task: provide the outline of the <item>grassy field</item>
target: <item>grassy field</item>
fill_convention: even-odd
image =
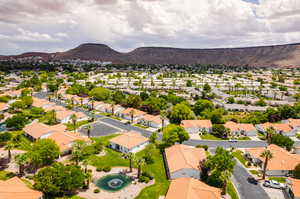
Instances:
[[[202,138],[200,139],[207,140],[222,140],[224,139],[215,136],[211,134],[207,134],[199,136]]]
[[[85,120],[77,122],[76,121],[76,126],[75,124],[76,128],[77,129],[81,126],[89,123],[89,121]],[[73,131],[74,129],[73,123],[67,123],[66,126],[67,126],[67,130],[69,131]]]
[[[227,193],[230,195],[231,199],[239,199],[239,197],[236,190],[235,189],[232,183],[230,182],[227,187]]]
[[[155,184],[145,188],[140,193],[135,199],[145,199],[143,198],[152,199],[157,199],[161,195],[165,195],[167,191],[169,186],[169,182],[167,179],[164,166],[163,157],[158,149],[154,148],[151,152],[154,160],[154,164],[145,164],[142,169],[152,174],[155,180]],[[129,161],[122,158],[121,153],[105,147],[106,155],[100,157],[93,155],[88,158],[90,164],[96,167],[100,167],[109,166],[113,167],[120,166],[129,167]],[[105,146],[108,145],[108,140],[118,135],[113,135],[99,138],[95,138],[102,142]],[[143,157],[145,153],[142,151],[137,153],[136,152],[136,157]],[[134,163],[133,165],[135,168],[136,166]]]
[[[259,171],[255,170],[249,170],[249,172],[255,175],[258,175],[259,173]]]
[[[15,174],[7,171],[0,171],[0,180],[6,180],[11,178],[15,176]]]
[[[274,180],[279,182],[280,183],[285,183],[286,182],[286,178],[282,177],[269,177],[270,180]]]
[[[237,140],[244,141],[250,140],[252,139],[246,136],[244,136],[242,137],[237,138]]]
[[[145,126],[144,126],[140,124],[134,124],[133,126],[139,127],[140,128],[147,129],[149,127]]]
[[[233,152],[234,157],[238,159],[244,166],[248,168],[249,166],[246,165],[247,161],[244,157],[243,154],[243,152],[239,150],[237,150]]]

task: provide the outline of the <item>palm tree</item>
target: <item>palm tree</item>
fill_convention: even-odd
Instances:
[[[133,123],[134,113],[135,115],[135,110],[133,108],[130,112],[131,119],[131,123]]]
[[[10,161],[12,156],[11,151],[15,146],[15,145],[12,141],[8,141],[5,147],[5,150],[9,151],[8,152],[8,160]]]
[[[73,124],[74,132],[75,133],[76,132],[76,128],[77,116],[74,114],[73,113],[70,117],[71,120]]]
[[[130,152],[128,153],[127,153],[123,155],[124,157],[125,158],[129,160],[129,164],[130,172],[132,172],[133,164],[134,154]]]
[[[74,106],[74,96],[73,98],[72,96],[71,101],[72,106]]]
[[[94,105],[95,101],[93,99],[89,101],[91,101],[91,110],[94,110]]]
[[[143,166],[145,164],[145,160],[142,158],[140,158],[136,160],[136,162],[138,169],[137,178],[140,178],[141,174],[141,170],[142,164]]]
[[[111,109],[112,115],[114,115],[115,103],[113,103],[115,102],[111,103]]]
[[[89,189],[90,182],[92,178],[92,173],[89,171],[85,173],[86,183],[86,188]]]
[[[266,175],[267,165],[268,167],[268,161],[273,158],[273,155],[271,151],[267,149],[260,155],[260,157],[265,158],[263,169],[263,175],[262,179],[264,180]]]
[[[72,155],[72,160],[74,160],[76,165],[78,166],[79,165],[79,161],[83,158],[83,153],[82,151],[85,146],[85,142],[80,140],[79,140],[75,141],[75,142],[73,146]]]
[[[272,137],[275,133],[275,129],[272,127],[271,127],[267,129],[266,132],[267,135],[266,136],[267,141],[270,145]]]
[[[223,172],[222,170],[220,177],[223,182],[223,190],[222,188],[223,195],[226,194],[228,182],[232,174],[230,171],[226,170],[224,170]]]
[[[18,163],[19,167],[19,175],[22,176],[23,176],[24,172],[24,168],[25,166],[28,162],[28,157],[26,153],[22,154],[19,154],[15,156],[15,161],[17,165]]]
[[[160,114],[160,118],[162,122],[162,130],[163,130],[165,123],[166,118],[167,120],[167,112],[165,111],[161,111]]]
[[[84,167],[84,172],[87,173],[88,160],[86,159],[85,158],[82,162],[82,164]]]
[[[83,98],[80,98],[80,103],[82,107],[83,104]]]
[[[57,111],[53,110],[51,112],[51,119],[50,119],[54,124],[57,123],[56,116],[56,112]]]
[[[87,125],[85,128],[87,131],[88,138],[90,138],[90,134],[92,129],[92,126],[91,125]]]

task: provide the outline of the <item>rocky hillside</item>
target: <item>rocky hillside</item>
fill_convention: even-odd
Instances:
[[[227,48],[205,49],[186,49],[174,48],[152,47],[145,47],[139,48],[127,53],[121,53],[114,50],[107,45],[87,43],[65,52],[51,54],[45,55],[45,53],[41,53],[41,56],[46,57],[51,57],[58,60],[73,59],[93,60],[110,61],[114,63],[126,63],[149,64],[197,64],[195,63],[204,64],[221,64],[237,66],[245,65],[261,67],[268,66],[293,67],[300,67],[300,44],[293,44],[269,46],[237,48]],[[26,53],[30,55],[32,53]]]

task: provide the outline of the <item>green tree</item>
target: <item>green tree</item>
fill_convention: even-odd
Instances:
[[[15,143],[11,141],[8,141],[5,146],[5,150],[9,151],[8,152],[8,160],[10,161],[12,156],[11,152],[12,148],[13,150],[15,146]]]
[[[209,84],[207,83],[205,83],[203,87],[203,90],[207,93],[211,92],[211,88]]]
[[[47,165],[51,165],[54,161],[56,159],[59,157],[60,153],[59,147],[53,140],[49,139],[40,139],[33,144],[32,149],[28,152],[28,156],[30,160],[30,163],[36,168],[38,168]]]
[[[175,105],[172,109],[171,114],[170,112],[169,117],[171,123],[180,124],[182,120],[188,120],[193,119],[195,118],[194,114],[190,108],[190,107],[183,103],[182,103]]]
[[[125,158],[129,160],[129,162],[130,174],[132,172],[133,164],[133,160],[135,157],[133,153],[129,152],[130,153],[126,153],[124,154],[124,158]]]
[[[142,98],[138,95],[129,95],[129,97],[127,99],[127,106],[129,107],[138,108],[140,107],[142,102]]]
[[[291,150],[294,144],[294,141],[290,138],[289,137],[278,134],[275,134],[271,136],[271,144],[275,144],[277,145],[285,148],[289,151]]]
[[[29,162],[28,154],[26,153],[22,154],[17,154],[15,157],[15,161],[16,163],[19,167],[19,173],[22,177],[24,175],[24,171],[25,167]]]
[[[117,90],[119,91],[115,91],[112,96],[112,100],[117,104],[122,104],[124,103],[126,99],[126,95],[121,91]]]
[[[90,138],[90,134],[92,129],[92,126],[91,125],[87,125],[85,128],[87,131],[88,138]]]
[[[293,177],[297,179],[300,179],[300,162],[295,168],[293,171]]]
[[[262,179],[264,180],[266,175],[267,165],[268,167],[268,161],[273,158],[273,155],[271,151],[269,150],[265,150],[260,156],[260,157],[265,158],[263,168],[263,175]]]
[[[212,129],[212,134],[216,135],[217,137],[226,138],[230,135],[230,129],[226,128],[225,127],[223,124],[213,124]]]
[[[43,168],[36,174],[35,174],[33,178],[34,182],[34,188],[41,191],[47,196],[60,196],[73,191],[83,186],[86,178],[84,173],[80,167],[72,165],[68,165],[66,166],[61,163],[56,163],[52,165],[53,166]]]
[[[189,139],[189,135],[184,128],[178,125],[172,124],[168,125],[163,129],[163,137],[162,139],[164,143],[166,146],[170,146],[176,143],[182,143],[187,140]]]
[[[70,117],[71,120],[73,125],[74,132],[76,132],[76,126],[77,128],[76,122],[77,124],[77,118],[76,114],[72,114]]]
[[[137,176],[138,180],[141,176],[141,168],[145,163],[145,162],[144,158],[137,158],[136,160],[136,164],[138,169]]]
[[[227,99],[227,100],[229,104],[231,104],[235,103],[235,101],[234,96],[233,98],[232,96]]]
[[[24,114],[19,113],[19,114],[14,115],[6,120],[5,123],[8,128],[12,128],[18,130],[19,130],[23,129],[25,125],[29,122],[27,118],[26,118]]]
[[[198,115],[202,115],[201,113],[206,110],[211,111],[214,109],[214,105],[210,100],[206,100],[202,99],[203,100],[198,100],[195,104],[193,109],[195,114]]]
[[[111,93],[108,89],[101,87],[96,87],[98,88],[94,88],[90,91],[89,95],[93,97],[95,99],[100,101],[104,101],[109,99],[111,95]]]

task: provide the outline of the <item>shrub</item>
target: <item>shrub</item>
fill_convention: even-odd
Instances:
[[[207,145],[203,145],[199,144],[200,145],[196,145],[196,148],[201,148],[205,149],[206,152],[208,150],[208,146]]]
[[[96,193],[100,193],[100,189],[96,188],[96,190],[95,188],[93,192]]]
[[[103,171],[106,172],[110,172],[111,170],[111,166],[105,166],[104,168],[103,166]]]
[[[102,167],[98,167],[97,166],[96,171],[99,172],[103,171],[103,168]]]
[[[145,176],[141,176],[138,181],[141,182],[147,183],[151,180],[149,178]]]
[[[149,172],[145,171],[143,171],[142,174],[142,176],[147,177],[151,180],[153,179],[153,177]]]

